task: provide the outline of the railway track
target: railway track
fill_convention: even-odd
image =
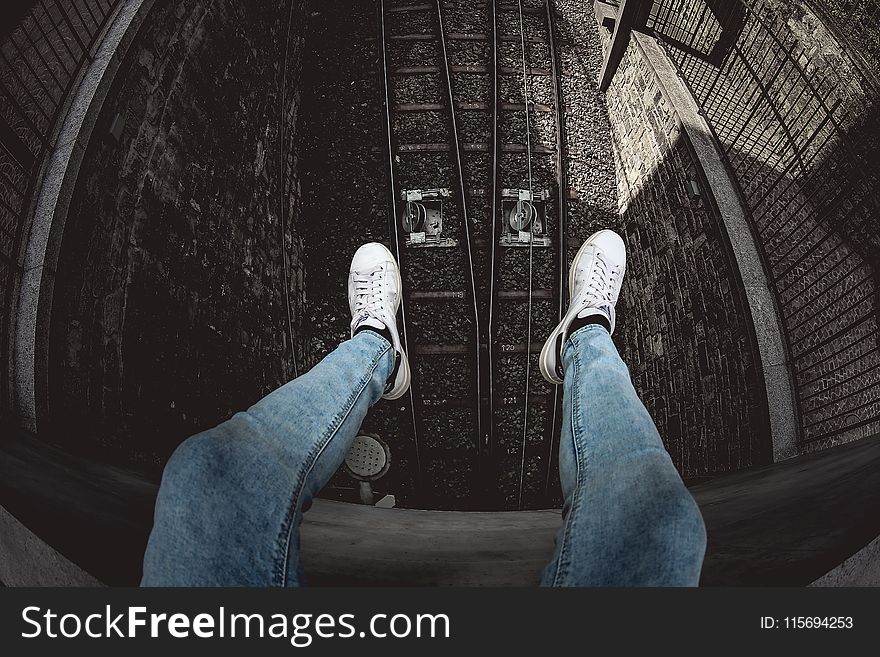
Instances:
[[[398,444],[408,455],[416,490],[408,505],[432,508],[533,508],[557,502],[553,452],[557,443],[560,403],[559,390],[541,380],[536,359],[544,338],[558,320],[565,294],[565,176],[564,145],[551,2],[458,1],[410,2],[379,0],[378,49],[385,124],[389,238],[404,275],[403,330],[413,371],[413,385],[398,418],[405,422]]]

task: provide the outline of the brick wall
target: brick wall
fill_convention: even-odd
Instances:
[[[302,290],[301,249],[296,227],[300,195],[295,156],[289,147],[297,112],[301,38],[300,1],[293,0],[291,40],[286,48],[288,12],[274,5],[216,0],[184,0],[177,3],[157,3],[130,52],[100,116],[74,194],[62,246],[50,332],[49,419],[40,434],[76,452],[98,454],[100,458],[148,467],[160,466],[180,441],[244,408],[291,377],[294,369],[287,334],[282,249],[288,251],[290,303],[296,333]],[[287,50],[286,109],[282,111],[282,81]],[[280,150],[282,114],[287,143],[283,156]],[[118,141],[109,129],[123,121]]]
[[[633,40],[606,96],[617,169],[620,224],[627,240],[629,264],[623,294],[621,350],[630,367],[633,379],[675,462],[685,477],[709,475],[765,463],[770,460],[770,442],[762,377],[754,355],[748,317],[739,283],[719,220],[699,184],[700,177],[674,111],[662,95],[653,72]],[[606,46],[608,32],[600,28]],[[691,185],[696,184],[700,195],[695,195]]]

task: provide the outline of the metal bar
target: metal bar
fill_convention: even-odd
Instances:
[[[799,101],[806,96],[813,100],[814,108],[808,120],[802,121],[803,125],[797,132],[798,135],[803,134],[816,117],[819,115],[823,108],[822,104],[817,102],[811,90],[805,85],[801,85],[801,90],[796,101],[792,103],[784,117],[787,120],[794,112],[799,111]],[[829,76],[823,76],[819,82],[817,91],[821,93],[826,93],[822,88],[829,80]],[[840,104],[839,100],[829,109],[833,113]],[[833,90],[833,85],[828,91]]]
[[[478,472],[482,461],[480,457],[480,445],[484,438],[483,428],[485,421],[480,411],[484,411],[482,399],[483,360],[481,356],[482,347],[480,337],[481,329],[475,278],[475,266],[472,219],[469,214],[466,186],[464,179],[462,149],[457,121],[445,30],[442,0],[436,0],[436,13],[438,25],[438,35],[443,63],[450,123],[451,141],[454,152],[454,167],[458,184],[458,198],[464,232],[467,259],[466,263],[473,309],[475,369],[474,376],[476,391],[476,434],[475,443],[478,455]]]
[[[766,42],[769,37],[757,31],[757,27],[755,23],[748,23],[740,38],[743,43],[751,43],[756,42],[758,38],[761,38],[761,43],[756,47],[766,53]],[[734,84],[730,87],[728,97],[719,97],[715,103],[723,105],[725,100],[728,100],[730,96],[734,94],[738,95],[743,86],[749,87],[749,79],[747,75],[739,75],[733,79]],[[728,70],[728,76],[732,75],[736,66],[745,72],[745,67],[740,57],[731,57],[729,61]],[[704,101],[707,107],[709,102],[713,98],[707,97]]]
[[[78,18],[82,28],[86,34],[90,34],[91,30],[87,24],[85,18],[82,13],[75,1],[69,3],[71,7],[72,7]]]
[[[62,17],[62,19],[68,27],[81,50],[82,56],[91,61],[91,57],[88,48],[82,40],[79,33],[74,26],[65,8],[61,5],[56,3]],[[73,8],[79,17],[81,24],[84,26],[83,20],[75,4],[72,4]],[[66,39],[62,39],[66,44]]]
[[[52,68],[40,49],[38,44],[34,40],[27,29],[23,26],[21,30],[29,44],[31,48],[37,55],[43,64],[44,67],[58,87],[63,90],[64,85],[52,69]],[[10,41],[13,41],[13,34],[9,34]],[[50,47],[52,45],[47,43]]]
[[[852,424],[850,424],[844,427],[825,432],[819,435],[803,439],[805,443],[811,443],[816,442],[843,432],[853,430],[880,421],[880,419],[876,415]]]
[[[796,103],[790,103],[789,108],[785,108],[781,120],[776,122],[771,134],[762,143],[759,150],[750,154],[757,167],[764,161],[764,154],[768,152],[772,155],[778,153],[778,148],[783,144],[785,135],[782,129],[783,124],[787,124],[789,116],[794,110]],[[790,58],[794,48],[781,58],[779,70],[770,85],[772,87],[773,83],[778,75],[786,66],[791,64]],[[785,80],[793,80],[792,76],[785,75],[783,80],[779,95],[785,95]],[[802,85],[798,101],[804,96],[807,91],[806,87]],[[804,126],[798,130],[797,135],[801,135],[807,127],[804,121]],[[792,140],[796,145],[795,134],[791,134]],[[743,171],[743,176],[748,175],[748,169]],[[811,121],[817,111],[810,118]]]
[[[828,386],[803,397],[802,402],[811,399],[847,384],[861,377],[876,371],[880,368],[880,360],[867,369],[858,371],[846,378],[838,381],[834,381]],[[850,396],[862,392],[861,388],[853,391],[839,398],[829,401],[828,404],[837,402]],[[807,411],[807,414],[813,413],[824,408],[826,404]],[[837,369],[838,373],[842,368],[838,367]],[[861,358],[860,360],[855,362],[861,362]]]
[[[805,424],[803,429],[808,429],[826,422],[831,422],[847,415],[853,414],[873,404],[880,403],[880,399],[875,397],[864,402],[854,407],[843,410],[838,409],[834,414]],[[807,415],[816,413],[834,404],[838,404],[845,400],[862,393],[880,386],[880,380],[870,384],[843,396],[825,403],[815,409],[806,412]],[[880,415],[874,415],[880,420]]]
[[[753,102],[754,98],[754,104],[748,115],[742,123],[742,126],[735,136],[730,140],[731,144],[727,146],[728,153],[732,146],[738,142],[746,129],[753,126],[752,120],[761,105],[761,101],[766,99],[768,94],[762,86],[758,86],[752,90],[751,96],[745,104],[747,105]],[[786,62],[782,60],[777,69],[771,78],[770,85],[772,85],[776,78],[781,72]]]
[[[0,195],[0,204],[2,204],[14,218],[18,218],[21,212],[20,208],[16,208],[12,206],[6,197]]]
[[[85,8],[92,20],[95,25],[96,31],[100,28],[101,22],[96,17],[88,0],[82,0],[82,4],[86,7]],[[76,0],[74,0],[74,5],[76,4]]]
[[[800,359],[804,358],[820,349],[824,346],[836,340],[843,335],[860,326],[869,320],[874,318],[874,314],[870,314],[856,320],[839,330],[829,337],[824,339],[801,353],[794,354],[795,358]]]
[[[48,20],[54,33],[59,35],[62,44],[70,56],[70,60],[73,64],[73,71],[69,71],[65,61],[58,52],[36,15],[32,12],[33,19],[41,33],[58,59],[62,64],[69,77],[76,68],[80,58],[74,54],[67,42],[60,33],[54,23],[48,9],[45,4],[45,0],[40,0],[40,6],[43,10],[43,14]]]
[[[810,183],[817,178],[821,179],[820,184],[812,185],[809,193],[803,196],[803,200],[797,208],[788,213],[792,216],[795,216],[821,193],[825,192],[825,184],[834,185],[822,172],[823,168],[816,168],[803,182]],[[758,231],[765,243],[769,244],[776,235],[781,231],[785,224],[780,223],[770,234],[765,234],[765,229],[769,227],[768,223]],[[791,181],[783,190],[781,194],[777,195],[769,205],[761,210],[764,217],[785,195],[794,183]],[[811,217],[812,213],[804,216],[801,222],[791,230],[783,241],[792,235]],[[775,182],[771,189],[775,189],[778,182]],[[820,126],[816,134],[824,127]],[[808,163],[812,163],[812,157]]]
[[[848,255],[838,260],[831,269],[826,272],[817,272],[816,278],[802,290],[788,299],[783,301],[782,298],[787,291],[794,285],[796,281],[794,281],[784,288],[777,290],[780,297],[780,304],[784,314],[786,311],[786,307],[798,299],[808,290],[815,287],[843,263],[848,261]],[[795,310],[788,313],[787,316],[792,316],[798,313],[802,309],[820,298],[826,289],[831,289],[844,280],[864,265],[858,260],[855,266],[852,267],[832,284],[826,287],[821,291],[806,301]]]
[[[824,236],[782,272],[773,276],[774,280],[780,280],[789,274],[796,266],[800,264],[822,244],[826,242],[834,233],[828,231]],[[836,210],[847,196],[848,188],[846,188],[829,204],[827,204],[828,209],[823,211],[825,216]],[[794,244],[786,253],[779,257],[776,264],[780,265],[799,244]],[[803,237],[799,243],[804,241],[806,237],[813,234],[822,224],[818,221],[816,225]],[[816,207],[815,216],[819,217],[819,206]]]
[[[863,285],[874,280],[873,272],[869,272],[868,274],[853,284],[844,292],[840,296],[841,298],[845,297],[853,292]],[[797,315],[811,307],[812,303],[815,299],[809,302],[804,304],[792,312],[786,315],[787,320],[794,318]],[[834,284],[827,286],[823,292],[827,294],[835,287],[841,283],[847,281],[846,276],[837,280]],[[794,326],[790,327],[790,331],[798,330],[809,318]],[[845,261],[845,259],[841,259],[834,267],[835,268]],[[859,265],[851,271],[855,272],[862,266]]]
[[[629,42],[633,28],[644,26],[645,8],[650,8],[648,3],[644,0],[621,0],[618,10],[610,45],[602,66],[599,78],[599,89],[604,92],[608,89],[615,74],[622,60]]]
[[[386,154],[386,170],[389,182],[388,187],[390,212],[388,217],[390,245],[398,262],[402,267],[401,252],[402,239],[398,226],[399,211],[397,203],[398,195],[393,129],[393,120],[391,114],[392,101],[390,87],[390,79],[387,58],[387,36],[385,20],[385,0],[378,0],[378,45],[380,80],[382,91]],[[414,455],[416,468],[415,477],[416,494],[421,495],[423,491],[423,470],[420,452],[420,424],[417,417],[416,408],[417,398],[415,394],[416,378],[413,370],[410,388],[408,392],[410,417],[413,434]],[[409,348],[407,311],[408,301],[406,287],[401,302],[401,312],[402,326],[401,339],[404,350]]]
[[[782,123],[782,118],[777,107],[770,98],[769,92],[765,86],[760,80],[757,73],[754,69],[748,62],[745,56],[735,43],[732,48],[740,57],[752,76],[756,83],[760,87],[762,92],[767,97],[767,104],[771,111],[779,122]],[[792,145],[795,151],[795,156],[797,160],[801,165],[801,172],[806,171],[801,160],[800,155],[790,135],[788,128],[783,123],[783,128],[790,144]]]
[[[790,212],[791,218],[796,216],[818,195],[821,200],[815,204],[811,210],[802,214],[800,219],[788,233],[771,249],[775,252],[783,244],[789,243],[790,239],[810,221],[817,222],[811,230],[798,239],[796,243],[777,259],[777,264],[783,262],[793,250],[815,232],[820,225],[818,222],[836,209],[845,198],[852,188],[851,184],[842,191],[830,184],[827,190],[824,182],[815,186],[807,195],[803,195],[803,199],[799,206]],[[780,221],[774,230],[774,236],[789,224]],[[770,238],[764,238],[764,244],[770,247],[771,242]],[[779,196],[773,203],[777,201],[783,197]],[[836,189],[837,195],[832,194]],[[757,232],[761,235],[761,229]]]
[[[561,85],[555,34],[554,5],[553,0],[545,0],[547,29],[549,37],[553,92],[556,110],[556,124],[557,158],[556,162],[558,219],[557,224],[557,255],[556,259],[558,304],[557,313],[560,322],[564,314],[568,293],[567,256],[568,190],[566,163],[563,154],[567,152],[566,135],[563,110],[563,95]],[[544,488],[545,502],[549,502],[549,492],[555,440],[557,433],[561,431],[562,413],[562,401],[559,386],[554,386],[550,427],[550,438],[548,446],[547,469]]]
[[[758,152],[752,155],[754,162],[755,171],[759,167],[763,159],[765,153],[769,152],[771,155],[776,152],[776,148],[781,144],[783,138],[779,129],[776,129],[770,139],[767,140]],[[820,107],[816,105],[811,115],[806,120],[802,121],[802,125],[793,136],[796,140],[801,137],[821,111]],[[799,101],[806,95],[808,91],[806,87],[802,86],[801,91],[796,101],[792,103],[784,116],[784,120],[788,120],[792,113],[795,112]],[[808,143],[801,147],[801,151],[806,151],[809,143],[815,136],[816,130],[809,140],[808,138]],[[743,176],[746,177],[752,173],[752,167],[743,170]]]
[[[111,12],[108,11],[108,13],[102,14],[102,18],[101,22],[98,26],[94,34],[91,35],[91,40],[89,46],[89,54],[90,52],[89,60],[92,60],[91,50],[96,44],[96,38],[100,33],[104,31],[108,24],[111,18]]]
[[[869,288],[868,292],[853,301],[837,314],[837,319],[846,315],[865,302],[871,300],[875,295],[875,291]],[[807,323],[812,318],[807,318],[806,320],[802,320],[797,326],[789,327],[789,333],[792,334]],[[808,339],[815,332],[809,332],[808,334],[793,340],[791,344],[796,345]],[[826,323],[827,327],[836,319]]]
[[[0,177],[3,181],[7,188],[12,191],[21,199],[25,197],[25,192],[18,188],[17,184],[11,179],[5,171],[0,171]],[[0,120],[0,125],[2,125],[2,120]]]
[[[18,167],[26,173],[31,171],[35,163],[35,157],[28,146],[23,142],[7,122],[5,118],[0,115],[0,143]]]
[[[22,79],[12,64],[8,59],[5,54],[0,51],[0,56],[19,85],[36,108],[44,117],[48,121],[50,125],[53,123],[53,117],[44,110],[42,106]],[[2,87],[10,100],[22,116],[27,116],[20,103],[6,89],[6,84],[0,81],[0,87]]]
[[[857,160],[853,152],[845,133],[837,122],[834,120],[833,115],[825,103],[825,99],[818,92],[815,86],[810,78],[801,67],[797,64],[797,71],[804,84],[808,85],[817,101],[821,104],[823,108],[830,117],[836,131],[841,138],[841,143],[853,159]],[[755,17],[774,39],[778,40],[776,34],[765,24],[760,15],[750,9],[750,14]]]
[[[829,353],[820,359],[802,368],[795,367],[795,373],[799,376],[816,369],[819,365],[860,344],[871,338],[876,337],[874,333],[868,333],[849,344],[843,345],[837,350]],[[802,388],[824,378],[825,374],[820,373],[820,375],[802,384]],[[844,367],[860,361],[864,357],[860,354],[857,358],[846,362],[840,367]],[[880,346],[874,348],[880,350]],[[871,349],[869,351],[865,353],[871,353]]]
[[[794,166],[796,160],[791,160],[782,172],[779,173],[776,180],[761,196],[757,201],[752,201],[752,196],[746,196],[745,200],[750,209],[754,212],[783,179],[787,176],[789,172]],[[783,190],[784,194],[793,185],[796,179],[790,176],[789,182]],[[829,141],[833,133],[827,135],[825,140],[819,148],[817,152]],[[824,124],[821,124],[815,133],[817,136],[824,128]],[[775,204],[775,201],[763,210],[765,212]],[[812,175],[817,175],[814,171]]]
[[[43,91],[49,102],[51,104],[57,107],[57,102],[54,98],[51,92],[35,69],[29,58],[21,49],[11,34],[8,42],[12,44],[17,52],[21,61],[31,74],[32,78]]]
[[[523,94],[523,101],[525,118],[527,157],[528,189],[532,199],[533,185],[531,133],[529,107],[529,82],[527,74],[527,58],[526,35],[522,5],[522,0],[518,0],[521,43]],[[530,355],[526,353],[525,366],[522,435],[518,503],[518,509],[522,508],[528,423],[529,414],[530,372],[531,360]],[[534,242],[530,239],[528,249],[529,258],[528,273],[529,296],[528,300],[525,344],[531,344],[532,326],[532,303],[534,252]]]
[[[699,18],[694,21],[690,21],[690,25],[696,24],[696,28],[691,37],[691,46],[701,52],[698,46],[695,45],[709,32],[709,21],[705,19],[710,11],[709,2],[702,2],[702,12]]]
[[[487,388],[488,406],[487,410],[486,445],[487,461],[494,465],[496,457],[495,416],[495,390],[494,382],[497,369],[497,355],[494,350],[495,332],[495,316],[497,309],[496,273],[499,267],[500,215],[501,200],[499,136],[498,132],[500,97],[498,65],[499,52],[497,4],[496,0],[491,0],[490,5],[492,44],[491,52],[492,62],[492,92],[493,96],[492,107],[492,171],[490,217],[492,229],[491,234],[490,267],[488,311],[486,335],[488,375]]]

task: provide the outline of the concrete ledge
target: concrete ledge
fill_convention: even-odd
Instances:
[[[706,522],[709,540],[701,581],[702,585],[847,585],[877,581],[880,521],[880,435],[770,465],[719,477],[691,488]],[[140,579],[143,553],[152,521],[157,484],[134,471],[111,467],[64,453],[19,430],[12,440],[0,441],[0,499],[15,519],[0,510],[0,579],[9,584],[94,584],[94,578],[113,585],[136,585]],[[302,529],[303,558],[309,585],[385,586],[416,585],[535,585],[551,555],[561,518],[558,510],[484,513],[383,509],[318,499],[304,518]]]
[[[13,314],[14,330],[12,350],[12,367],[13,409],[21,426],[35,432],[47,405],[45,386],[49,325],[56,267],[70,201],[84,155],[105,99],[126,54],[155,0],[122,0],[104,33],[93,62],[82,71],[79,82],[73,88],[68,101],[65,115],[56,129],[52,151],[43,167],[35,196],[34,209],[23,252],[23,271],[16,307]]]
[[[880,586],[880,536],[879,536],[861,550],[844,561],[838,566],[811,584],[812,587]]]
[[[789,365],[781,317],[748,220],[748,216],[739,196],[737,184],[728,171],[714,138],[694,99],[680,79],[672,63],[654,38],[633,32],[633,41],[653,73],[664,98],[673,109],[703,177],[703,181],[711,195],[732,253],[751,317],[757,348],[756,356],[762,368],[769,416],[774,462],[797,455],[799,421],[793,379]],[[614,16],[614,8],[596,1],[594,5],[600,31],[603,19]]]
[[[30,531],[2,507],[0,507],[0,580],[7,586],[101,586],[99,581],[65,558]]]
[[[555,536],[561,525],[560,510],[495,512],[465,512],[378,508],[319,499],[304,517],[301,531],[304,569],[309,583],[324,586],[344,585],[375,586],[538,586],[543,569],[552,557]]]

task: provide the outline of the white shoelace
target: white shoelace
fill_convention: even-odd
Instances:
[[[367,272],[355,274],[353,278],[355,289],[354,303],[356,319],[355,324],[360,323],[369,318],[376,318],[383,322],[386,311],[384,303],[385,268],[381,265]]]
[[[590,308],[597,308],[610,312],[614,305],[613,301],[614,287],[620,272],[620,267],[609,265],[605,260],[601,251],[597,251],[594,264],[589,279],[585,282],[586,288],[584,298]]]

